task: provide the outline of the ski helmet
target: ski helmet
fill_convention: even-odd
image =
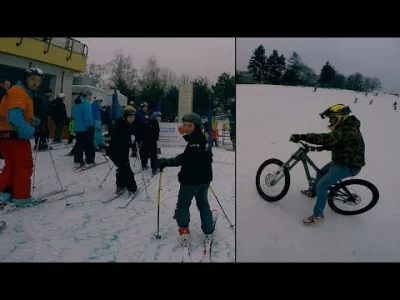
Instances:
[[[348,118],[351,112],[351,109],[343,104],[335,104],[327,109],[321,113],[320,114],[320,115],[323,120],[326,116],[327,117],[331,120],[329,120],[330,124],[328,127],[332,132],[337,126],[339,124]]]
[[[145,107],[148,107],[149,106],[147,102],[144,102],[140,104],[141,109],[142,108]]]
[[[31,67],[33,68],[26,69],[24,73],[24,81],[31,76],[32,76],[36,75],[41,77],[42,81],[44,78],[44,72],[40,69],[35,67]]]
[[[201,123],[201,118],[198,114],[194,113],[187,113],[182,117],[182,121],[185,122],[189,122],[193,123],[198,126],[201,126],[202,122]]]
[[[125,107],[123,111],[123,115],[125,119],[127,117],[130,116],[135,116],[136,114],[136,110],[133,106],[129,105],[125,106]]]
[[[162,114],[163,113],[156,111],[152,113],[151,118],[154,119],[159,116],[160,116],[161,118]]]
[[[57,98],[63,99],[67,97],[66,96],[64,93],[59,93],[57,96]]]

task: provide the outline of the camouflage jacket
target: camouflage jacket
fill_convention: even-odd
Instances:
[[[332,160],[334,163],[343,164],[348,166],[360,168],[365,166],[365,146],[362,134],[360,131],[360,121],[354,116],[350,116],[350,117],[337,126],[333,132],[329,133],[320,133],[322,134],[308,133],[301,138],[306,142],[316,145],[320,145],[327,146],[328,150],[332,151]]]

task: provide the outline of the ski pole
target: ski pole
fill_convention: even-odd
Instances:
[[[140,163],[140,167],[142,175],[142,179],[146,193],[147,199],[150,199],[148,192],[148,191],[145,178],[144,176],[143,163],[140,156],[140,152],[138,158]],[[142,145],[142,140],[140,143],[139,153]]]
[[[106,180],[113,169],[114,167],[114,165],[112,165],[109,170],[105,177],[99,186],[101,188],[103,184]]]
[[[68,201],[66,196],[65,191],[62,185],[57,169],[55,165],[55,163],[51,152],[49,144],[49,141],[46,137],[46,140],[48,151],[50,155],[50,156],[56,175],[57,178],[62,191],[62,193],[66,203],[66,206],[71,206]]]
[[[224,214],[230,225],[230,227],[233,227],[234,226],[230,221],[223,208],[219,200],[211,186],[210,185],[210,189],[212,193],[216,199],[218,203],[221,208],[221,209]]]
[[[160,239],[161,237],[159,233],[159,223],[160,211],[161,193],[161,188],[162,178],[163,170],[160,170],[159,183],[158,189],[157,206],[157,230],[156,239]]]
[[[34,167],[33,172],[34,170],[33,177],[32,190],[35,189],[35,179],[36,175],[35,177],[36,171],[36,165],[38,150],[40,143],[40,138],[39,136],[36,148],[36,151],[34,159]]]

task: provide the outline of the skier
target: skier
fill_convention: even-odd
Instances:
[[[112,130],[110,143],[106,153],[117,167],[116,176],[116,184],[117,188],[116,193],[121,195],[127,189],[130,195],[137,191],[137,186],[133,172],[130,166],[129,154],[131,143],[131,136],[136,133],[136,127],[134,123],[136,111],[133,107],[128,105],[124,108],[123,115],[116,120]]]
[[[5,160],[5,165],[2,173],[0,176],[0,202],[5,203],[11,202],[18,207],[32,206],[41,203],[40,199],[32,198],[30,193],[31,187],[31,178],[33,170],[32,150],[30,140],[34,138],[35,126],[39,125],[40,120],[34,117],[33,100],[33,93],[37,90],[44,78],[44,74],[42,70],[38,68],[28,68],[24,73],[22,80],[17,82],[8,92],[3,98],[0,107],[0,148]]]
[[[179,234],[183,240],[188,240],[190,233],[189,226],[190,218],[190,214],[189,210],[193,197],[195,197],[201,220],[201,227],[206,240],[210,240],[211,236],[214,231],[213,219],[213,215],[208,202],[208,189],[213,178],[212,165],[212,153],[209,148],[207,141],[201,129],[201,120],[200,116],[194,113],[184,114],[182,119],[183,123],[183,128],[185,132],[183,137],[188,143],[183,153],[173,158],[160,158],[157,162],[157,167],[161,171],[166,167],[173,167],[182,166],[178,175],[178,179],[180,183],[180,188],[174,218],[177,221]]]
[[[323,146],[316,149],[319,151],[327,150],[332,152],[332,161],[325,165],[321,170],[321,175],[318,175],[311,190],[303,190],[302,193],[312,198],[317,197],[317,201],[314,207],[313,215],[303,220],[305,224],[317,223],[324,219],[323,211],[326,204],[328,191],[330,186],[347,177],[356,176],[365,165],[365,146],[362,134],[360,131],[360,121],[354,116],[350,116],[351,111],[349,107],[342,104],[337,104],[330,107],[320,114],[322,118],[328,117],[330,125],[328,127],[332,133],[325,133],[317,134],[313,133],[303,134],[291,134],[290,141],[297,143],[301,140],[313,144]]]
[[[142,170],[146,170],[149,168],[147,164],[148,164],[149,154],[149,125],[148,106],[147,102],[143,102],[140,106],[140,108],[137,112],[137,120],[136,120],[138,127],[138,133],[135,137],[135,142],[139,142],[139,154],[142,166]]]
[[[51,102],[51,118],[55,125],[55,131],[54,136],[53,143],[57,144],[61,143],[61,137],[64,127],[64,125],[68,124],[68,120],[66,108],[64,101],[65,101],[66,95],[62,93],[59,93],[54,101]]]
[[[394,110],[397,110],[397,102],[398,101],[394,102]]]
[[[372,105],[373,101],[373,99],[371,99],[369,104]]]
[[[157,146],[157,141],[159,140],[159,136],[160,128],[159,124],[161,121],[161,116],[162,116],[161,112],[153,112],[153,113],[149,122],[148,143],[148,148],[152,172],[153,176],[157,173],[157,169],[156,164],[158,151]]]
[[[91,103],[93,117],[95,126],[94,143],[94,147],[96,151],[101,151],[99,150],[104,149],[104,139],[101,130],[102,125],[101,116],[101,110],[100,108],[103,101],[103,99],[95,97],[95,98],[92,104]]]
[[[354,104],[355,103],[357,103],[358,99],[359,98],[355,98]]]
[[[33,98],[34,116],[41,120],[40,125],[36,126],[36,130],[34,135],[35,141],[35,149],[38,149],[38,151],[47,151],[48,149],[47,141],[49,136],[48,120],[49,116],[50,108],[49,95],[38,93],[34,93]],[[38,144],[39,141],[39,146]]]
[[[86,160],[86,164],[90,167],[95,166],[94,131],[94,122],[91,109],[90,102],[93,93],[89,90],[83,90],[75,100],[75,104],[72,108],[72,117],[74,120],[74,129],[76,136],[76,143],[74,149],[74,158],[75,168],[79,168],[84,167],[85,163],[83,159],[83,152],[85,152]]]

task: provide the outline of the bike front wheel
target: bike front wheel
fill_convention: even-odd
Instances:
[[[377,203],[379,199],[379,192],[375,185],[365,180],[361,179],[351,179],[342,182],[336,185],[331,187],[328,196],[328,204],[331,209],[335,212],[342,215],[356,215],[364,213],[372,209]],[[365,196],[361,198],[359,190],[355,191],[355,186],[365,187],[372,195],[371,199],[368,204]],[[366,204],[366,206],[362,208],[361,204]]]
[[[281,200],[287,193],[289,189],[291,180],[290,179],[290,173],[286,168],[278,175],[282,177],[278,182],[271,181],[275,177],[277,171],[284,163],[278,159],[273,158],[267,160],[261,164],[257,171],[256,176],[256,185],[257,191],[261,197],[265,200],[269,202],[275,202]],[[282,184],[282,189],[280,189],[280,192],[275,195],[264,189],[263,186],[265,185],[269,188],[275,187],[280,184]],[[262,174],[264,170],[268,167],[273,167],[273,166],[277,167],[275,171],[270,171],[265,175]]]

